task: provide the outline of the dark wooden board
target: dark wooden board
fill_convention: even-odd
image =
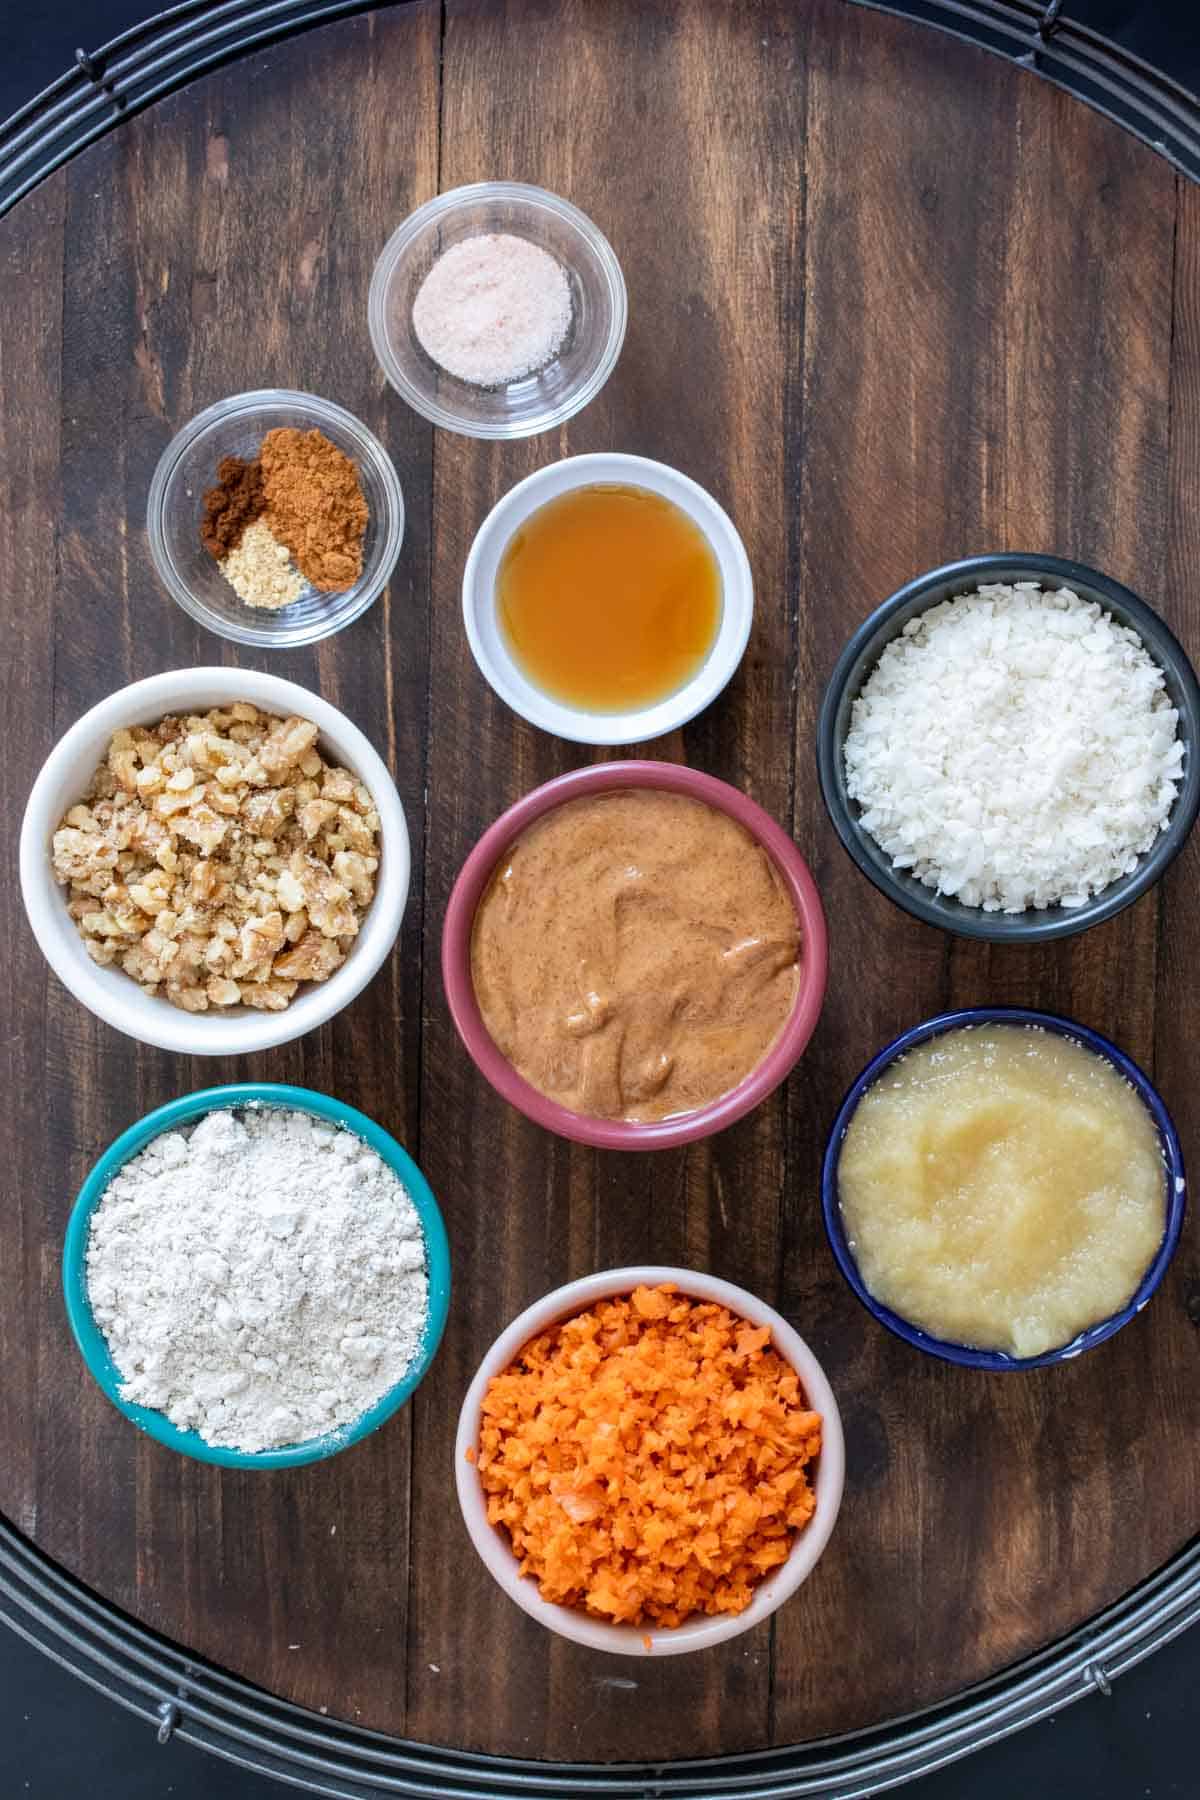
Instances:
[[[143,673],[204,661],[278,668],[344,706],[388,757],[413,827],[414,887],[398,951],[361,1000],[325,1029],[265,1057],[191,1062],[139,1048],[89,1017],[48,975],[22,920],[12,855],[1,863],[5,1210],[0,1236],[0,1509],[63,1565],[157,1630],[288,1698],[395,1734],[526,1756],[666,1759],[794,1742],[875,1723],[954,1693],[1078,1624],[1164,1562],[1200,1525],[1200,1248],[1194,1226],[1148,1313],[1088,1358],[1029,1377],[976,1376],[925,1360],[873,1326],[837,1276],[819,1224],[819,1155],[841,1091],[881,1041],[937,1007],[991,998],[1054,1007],[1112,1034],[1157,1075],[1190,1152],[1196,1141],[1194,904],[1200,853],[1190,848],[1158,890],[1111,924],[1061,947],[1013,952],[953,942],[888,908],[837,847],[817,796],[812,736],[822,683],[850,627],[909,575],[970,550],[1018,547],[1076,555],[1133,584],[1200,653],[1195,496],[1200,475],[1200,197],[1149,150],[1027,73],[918,27],[842,3],[431,0],[331,26],[200,81],[86,152],[0,224],[0,602],[5,624],[3,818],[13,840],[27,789],[54,736],[105,692]],[[663,458],[710,486],[743,530],[759,603],[746,662],[725,697],[682,733],[651,748],[734,780],[794,830],[830,911],[832,966],[827,1008],[808,1055],[783,1092],[717,1141],[650,1158],[605,1155],[550,1139],[497,1101],[458,1046],[443,1001],[436,951],[449,887],[479,830],[530,786],[589,757],[510,716],[477,676],[460,623],[461,566],[482,515],[514,480],[561,455],[613,446]],[[850,1471],[843,1520],[815,1576],[775,1621],[719,1653],[618,1665],[549,1637],[499,1595],[470,1550],[451,1496],[450,1444],[461,1394],[484,1348],[513,1313],[548,1287],[590,1269],[647,1257],[714,1269],[779,1303],[823,1359],[844,1406]],[[198,1086],[251,1074],[304,1082],[360,1104],[409,1144],[442,1200],[455,1257],[452,1319],[437,1364],[408,1411],[360,1447],[313,1469],[251,1477],[191,1465],[135,1435],[92,1386],[71,1345],[58,1293],[60,1240],[74,1191],[104,1144],[153,1104]],[[400,217],[436,191],[493,174],[537,181],[574,198],[613,239],[630,285],[630,335],[604,394],[558,434],[511,446],[434,434],[384,386],[366,338],[365,293],[373,258]],[[313,388],[348,406],[381,433],[405,486],[407,540],[389,595],[358,626],[311,651],[248,654],[197,630],[157,589],[144,541],[145,489],[171,431],[221,394],[270,383]]]

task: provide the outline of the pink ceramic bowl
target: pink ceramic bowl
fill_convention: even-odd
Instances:
[[[757,804],[729,785],[703,773],[672,763],[633,759],[596,765],[571,772],[535,789],[504,813],[483,835],[464,864],[450,898],[442,938],[442,977],[455,1026],[477,1067],[500,1094],[533,1121],[563,1137],[606,1149],[659,1149],[683,1144],[718,1132],[754,1108],[790,1073],[808,1044],[821,1009],[827,981],[827,941],[824,914],[815,883],[795,844]],[[771,857],[796,907],[801,936],[801,978],[794,1009],[783,1031],[761,1063],[734,1089],[706,1107],[655,1123],[618,1121],[577,1113],[544,1096],[519,1075],[488,1034],[476,1001],[471,973],[471,935],[478,904],[501,857],[536,820],[566,801],[597,792],[638,787],[655,788],[689,796],[725,812],[744,827]]]

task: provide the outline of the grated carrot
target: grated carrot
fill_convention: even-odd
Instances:
[[[713,1303],[689,1299],[668,1284],[606,1301],[540,1335],[489,1385],[483,1400],[478,1465],[490,1522],[507,1533],[523,1573],[536,1580],[544,1597],[613,1622],[675,1626],[694,1614],[740,1613],[765,1575],[786,1560],[795,1537],[812,1516],[815,1502],[809,1476],[821,1443],[821,1416],[808,1409],[797,1374],[770,1345],[770,1334]]]

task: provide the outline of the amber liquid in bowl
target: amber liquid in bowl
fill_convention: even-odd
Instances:
[[[703,531],[679,506],[655,492],[627,485],[599,484],[568,491],[543,505],[523,522],[505,549],[497,577],[497,614],[509,651],[530,682],[562,704],[593,712],[624,712],[651,706],[683,688],[705,661],[716,637],[722,614],[722,583],[717,559]]]

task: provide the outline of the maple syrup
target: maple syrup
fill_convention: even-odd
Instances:
[[[550,697],[578,709],[604,713],[639,710],[665,699],[688,682],[704,662],[716,637],[722,614],[722,581],[716,557],[702,529],[679,507],[660,494],[631,485],[599,484],[571,490],[544,504],[524,521],[507,546],[497,575],[497,612],[509,650],[529,681]]]

